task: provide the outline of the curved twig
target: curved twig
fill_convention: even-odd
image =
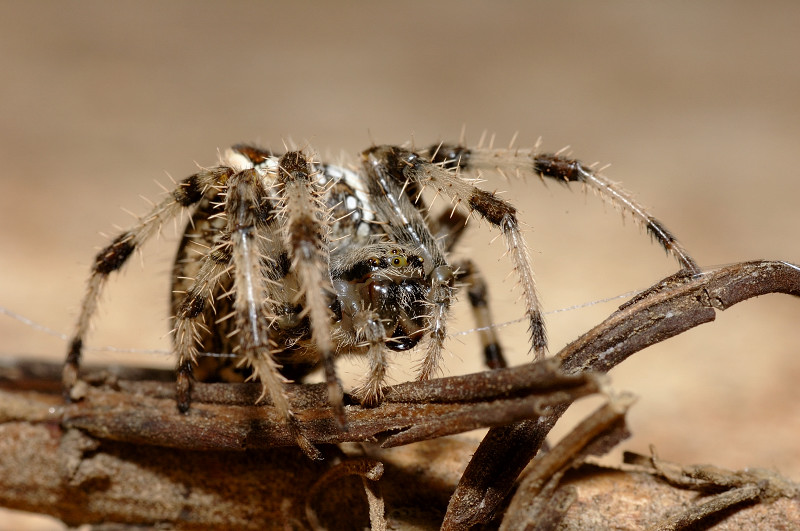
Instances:
[[[586,371],[606,372],[637,351],[681,333],[701,324],[714,320],[717,309],[722,310],[749,298],[770,293],[782,293],[800,296],[800,267],[784,261],[754,261],[731,265],[690,277],[675,275],[666,279],[647,291],[648,295],[620,310],[567,346],[555,356],[566,373],[576,374]],[[551,414],[540,418],[491,429],[473,456],[451,500],[443,529],[462,529],[475,524],[489,521],[506,498],[521,471],[540,449],[547,435],[568,405],[563,405]]]

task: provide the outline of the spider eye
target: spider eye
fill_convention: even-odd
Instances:
[[[396,267],[405,267],[408,265],[407,262],[407,258],[404,256],[397,256],[392,259],[392,264]]]
[[[370,257],[369,260],[369,262],[371,265],[376,267],[380,265],[380,260],[376,257]]]

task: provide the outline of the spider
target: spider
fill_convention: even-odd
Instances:
[[[289,150],[281,155],[242,143],[225,151],[218,166],[202,169],[181,182],[135,226],[119,235],[96,256],[64,367],[63,382],[67,399],[77,379],[82,347],[107,276],[121,268],[134,251],[186,208],[192,212],[177,253],[172,280],[173,349],[177,360],[177,406],[182,413],[189,409],[193,381],[258,379],[262,385],[261,399],[268,397],[291,428],[300,447],[312,458],[320,455],[299,428],[283,386],[286,381],[299,380],[321,365],[333,414],[345,429],[343,392],[335,370],[335,359],[344,353],[364,354],[370,359],[367,374],[352,394],[364,407],[380,404],[389,353],[425,345],[417,377],[424,381],[437,373],[447,332],[447,316],[459,288],[466,287],[480,333],[486,364],[493,369],[507,366],[491,323],[484,281],[471,261],[451,262],[447,257],[475,212],[502,233],[521,290],[534,358],[542,359],[548,344],[527,248],[514,205],[476,186],[481,172],[495,170],[502,174],[555,179],[562,183],[579,182],[595,190],[638,220],[688,274],[700,269],[668,230],[623,190],[579,161],[555,154],[519,149],[468,148],[460,144],[438,144],[419,151],[381,144],[362,151],[360,168],[321,163],[302,150]],[[452,205],[437,216],[432,215],[422,193],[427,189],[450,198]],[[235,353],[235,358],[203,357],[204,353]]]

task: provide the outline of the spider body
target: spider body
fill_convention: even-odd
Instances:
[[[323,303],[328,308],[335,356],[345,353],[361,353],[369,348],[359,338],[357,322],[366,308],[373,310],[383,328],[382,334],[385,348],[395,351],[411,350],[423,338],[427,324],[427,300],[432,270],[426,271],[423,253],[411,246],[389,241],[382,224],[374,222],[375,210],[357,174],[345,168],[332,165],[310,165],[323,215],[330,220],[324,238],[328,270],[322,272],[328,282],[318,287],[324,291]],[[187,297],[203,263],[195,258],[209,248],[225,262],[231,258],[222,250],[229,246],[224,209],[224,187],[204,195],[187,226],[175,261],[172,304],[173,316],[190,315],[202,308],[203,327],[195,331],[200,345],[198,352],[239,352],[240,348],[235,320],[219,318],[235,315],[235,288],[232,276],[223,275],[208,298]],[[293,381],[315,369],[321,360],[312,336],[312,327],[306,312],[302,281],[293,267],[286,248],[278,243],[288,220],[277,214],[280,204],[265,195],[259,208],[262,216],[261,271],[267,282],[268,301],[265,318],[273,320],[270,329],[271,356],[280,364],[279,371]],[[280,186],[275,178],[281,157],[266,156],[250,146],[236,146],[226,154],[225,164],[240,169],[254,169],[265,190]],[[251,367],[233,364],[227,359],[202,357],[200,370],[194,369],[194,378],[205,381],[222,380],[231,382],[251,376]],[[309,240],[315,237],[305,233],[315,225],[307,220],[296,221],[296,230]],[[368,403],[376,403],[380,397],[373,395],[361,397]],[[297,258],[313,264],[314,253]],[[213,305],[196,306],[202,300],[213,300]]]
[[[260,379],[264,393],[293,429],[298,443],[312,458],[319,454],[298,428],[282,384],[288,379],[297,380],[321,365],[335,416],[345,426],[345,409],[334,362],[340,354],[366,354],[370,363],[367,375],[352,393],[366,407],[379,404],[390,351],[405,351],[425,344],[417,378],[428,379],[437,372],[447,332],[447,318],[459,286],[466,286],[480,333],[487,365],[494,369],[506,365],[491,323],[485,285],[471,261],[451,263],[449,255],[472,214],[477,213],[503,234],[509,258],[516,272],[529,325],[531,350],[541,359],[547,344],[530,262],[514,206],[477,186],[470,173],[495,170],[505,175],[532,175],[564,182],[579,181],[591,187],[634,216],[691,273],[698,268],[668,231],[620,188],[575,160],[524,150],[469,149],[459,145],[442,144],[419,152],[395,146],[376,146],[362,152],[360,169],[320,163],[296,150],[279,156],[249,145],[237,145],[226,152],[218,166],[201,170],[183,181],[136,226],[120,235],[97,255],[63,373],[67,391],[75,384],[83,343],[102,288],[110,273],[121,268],[134,250],[184,209],[194,209],[179,247],[173,273],[173,339],[178,368],[177,400],[180,411],[189,410],[192,381]],[[425,190],[450,198],[452,206],[435,218],[423,198]],[[202,357],[202,353],[234,353],[235,359]]]

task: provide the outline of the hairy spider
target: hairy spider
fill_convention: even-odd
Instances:
[[[418,370],[418,379],[428,379],[437,372],[447,332],[447,316],[459,285],[466,285],[481,337],[486,363],[491,369],[506,365],[491,323],[483,280],[471,262],[450,263],[448,256],[474,211],[501,231],[523,295],[532,351],[537,359],[544,357],[547,341],[528,253],[513,205],[475,186],[474,176],[491,169],[506,175],[532,175],[565,183],[577,181],[596,190],[646,226],[649,233],[691,274],[700,270],[674,237],[626,192],[578,161],[533,150],[477,148],[440,144],[418,152],[395,146],[374,146],[361,153],[361,169],[320,163],[299,150],[277,155],[250,145],[236,145],[224,153],[218,166],[204,169],[185,179],[131,229],[122,233],[96,256],[62,377],[67,395],[76,382],[83,343],[101,291],[109,274],[121,268],[134,251],[184,209],[193,209],[177,255],[173,273],[173,341],[177,364],[177,407],[183,412],[189,409],[192,381],[259,379],[263,392],[292,427],[298,443],[311,457],[319,454],[296,426],[283,384],[288,380],[297,380],[322,365],[330,402],[340,424],[345,425],[342,389],[334,369],[336,357],[355,352],[369,356],[369,373],[351,394],[366,407],[380,403],[389,352],[409,350],[426,338],[425,353]],[[448,196],[453,204],[438,217],[430,216],[422,197],[425,189]],[[202,353],[236,353],[236,358],[203,357]]]

